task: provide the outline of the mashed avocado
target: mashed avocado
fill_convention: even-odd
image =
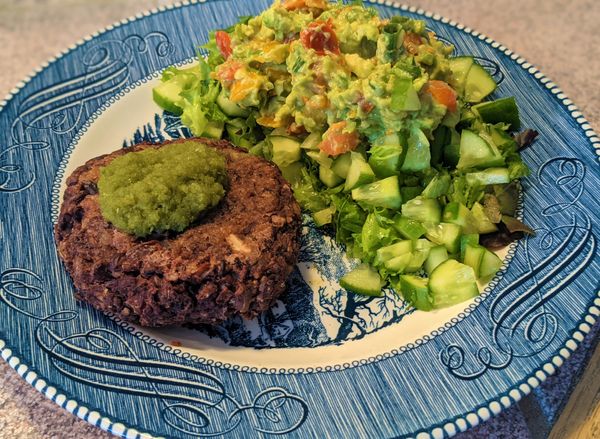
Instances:
[[[161,148],[129,153],[115,159],[101,170],[98,184],[100,208],[105,219],[120,230],[142,237],[157,232],[173,231],[181,232],[197,219],[201,212],[216,205],[225,194],[226,174],[226,159],[220,152],[199,143],[192,141],[167,145]]]

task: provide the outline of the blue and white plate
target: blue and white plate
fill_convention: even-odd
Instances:
[[[301,260],[291,278],[289,290],[270,311],[251,322],[235,319],[215,328],[145,330],[106,316],[74,300],[72,284],[57,255],[52,231],[67,174],[90,158],[139,141],[157,141],[189,135],[178,119],[163,114],[152,102],[151,89],[165,66],[190,63],[210,30],[230,26],[242,15],[254,15],[270,5],[270,0],[218,0],[164,8],[121,22],[85,39],[22,82],[0,106],[0,322],[2,356],[33,386],[70,412],[99,427],[127,437],[253,437],[283,434],[292,437],[447,437],[482,422],[522,398],[559,367],[580,342],[599,314],[598,281],[599,139],[576,108],[559,89],[527,62],[492,40],[438,16],[403,7],[375,4],[384,17],[400,13],[424,19],[439,36],[454,43],[458,53],[475,54],[500,84],[495,96],[516,96],[524,125],[542,134],[522,155],[534,173],[523,184],[521,215],[538,233],[504,251],[504,268],[474,301],[431,313],[415,312],[390,291],[382,298],[361,297],[344,292],[336,282],[352,263],[332,240],[305,221]]]

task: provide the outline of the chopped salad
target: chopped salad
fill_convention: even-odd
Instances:
[[[197,65],[189,68],[170,67],[163,72],[161,83],[153,89],[154,99],[164,110],[178,115],[195,135],[226,139],[277,164],[292,186],[296,199],[319,227],[331,227],[350,255],[364,263],[343,277],[339,283],[351,292],[378,296],[387,284],[418,309],[429,310],[453,305],[478,295],[477,281],[488,281],[503,264],[493,250],[533,230],[515,218],[519,179],[530,173],[517,151],[526,142],[532,141],[536,133],[517,136],[510,134],[520,129],[519,112],[514,97],[484,100],[498,87],[493,78],[472,56],[452,56],[453,47],[439,40],[423,21],[400,16],[382,19],[376,10],[358,3],[330,3],[325,0],[275,0],[272,6],[256,17],[242,17],[235,26],[212,32]]]

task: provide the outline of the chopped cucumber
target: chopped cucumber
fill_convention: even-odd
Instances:
[[[425,170],[429,168],[431,159],[430,145],[428,140],[424,133],[419,129],[417,128],[412,130],[408,140],[408,145],[404,161],[401,167],[401,171],[406,172],[417,172]]]
[[[479,243],[479,234],[465,234],[460,237],[460,261],[464,260],[465,251],[467,246],[468,245],[477,246]]]
[[[475,273],[478,274],[480,269],[481,262],[485,252],[486,251],[484,247],[477,245],[478,246],[472,245],[467,245],[465,249],[463,261],[464,264],[472,267]]]
[[[378,272],[373,269],[369,266],[365,264],[362,264],[342,277],[339,282],[341,286],[351,292],[364,295],[375,296],[381,296],[382,294],[381,290],[384,284]]]
[[[351,162],[351,153],[347,152],[335,158],[331,166],[331,169],[335,174],[344,179],[346,179],[350,168]]]
[[[419,238],[426,233],[426,229],[421,223],[417,221],[404,216],[398,216],[394,221],[394,228],[404,237],[408,239],[414,240]]]
[[[453,168],[457,166],[460,158],[460,147],[461,137],[456,130],[451,129],[450,132],[451,137],[450,142],[445,145],[443,151],[443,161],[445,165]]]
[[[476,222],[477,229],[479,234],[483,234],[496,232],[498,229],[496,225],[489,219],[483,207],[480,203],[476,202],[472,206],[471,211]]]
[[[343,182],[343,179],[334,173],[330,168],[320,165],[319,168],[319,178],[323,184],[329,188],[335,187],[336,186]]]
[[[450,254],[457,254],[460,248],[460,239],[462,228],[458,225],[450,223],[441,223],[428,226],[426,236],[431,241],[440,245],[444,245]]]
[[[464,96],[467,102],[476,103],[482,100],[497,88],[497,84],[492,77],[483,67],[476,63],[473,63],[466,77],[464,91]]]
[[[406,78],[394,76],[393,88],[391,94],[391,109],[396,112],[401,111],[417,111],[422,107],[417,93],[413,85],[413,81],[411,77]]]
[[[397,176],[393,176],[354,188],[351,193],[353,200],[377,207],[382,207],[390,209],[399,209],[402,204],[402,199]]]
[[[217,97],[216,102],[223,112],[227,115],[233,117],[246,117],[250,114],[249,110],[245,109],[241,107],[236,103],[230,100],[225,90],[222,90]]]
[[[320,165],[328,168],[332,168],[331,167],[333,163],[333,159],[326,153],[318,150],[307,150],[306,155]]]
[[[405,253],[407,254],[400,255],[385,261],[383,264],[386,269],[391,272],[398,274],[403,273],[409,264],[413,257],[413,253]]]
[[[479,269],[479,277],[484,280],[488,280],[492,276],[502,267],[503,263],[501,259],[493,252],[486,249],[482,259]]]
[[[376,145],[371,147],[370,152],[369,150],[370,156],[368,162],[371,167],[377,176],[381,178],[396,175],[400,166],[403,156],[404,150],[401,145]]]
[[[518,108],[514,97],[506,97],[492,101],[480,103],[472,107],[480,116],[483,121],[490,124],[507,123],[511,130],[517,130],[521,127]]]
[[[487,168],[493,166],[500,166],[504,164],[504,158],[492,148],[489,143],[480,136],[469,130],[463,130],[461,134],[460,145],[460,158],[457,164],[457,169],[464,169],[476,167],[480,167]]]
[[[474,63],[473,57],[469,56],[460,56],[458,57],[452,58],[449,60],[450,68],[452,72],[454,79],[454,85],[459,94],[462,94],[464,91],[466,80],[470,70]]]
[[[433,301],[431,297],[428,285],[428,280],[414,275],[401,275],[399,279],[400,287],[402,292],[402,296],[416,308],[420,310],[427,311],[431,310],[433,307]]]
[[[476,277],[472,268],[457,261],[452,259],[448,259],[432,271],[429,281],[429,286],[434,308],[443,308],[454,305],[477,296],[479,293],[476,281]]]
[[[404,217],[418,221],[422,223],[431,223],[436,224],[441,221],[441,208],[439,202],[434,199],[424,199],[420,197],[417,197],[402,205],[402,210],[401,212]]]
[[[322,139],[322,134],[317,132],[313,132],[308,135],[304,140],[301,145],[302,150],[303,149],[312,150],[319,150],[319,144],[321,143]]]
[[[477,222],[470,210],[466,206],[461,203],[455,202],[449,202],[444,209],[442,219],[444,222],[456,224],[462,226],[462,233],[467,234],[478,233]]]
[[[436,267],[449,258],[448,253],[446,247],[442,245],[438,245],[430,249],[429,254],[425,262],[425,268],[426,272],[430,275]]]
[[[446,195],[450,187],[451,181],[450,175],[446,172],[440,172],[434,176],[424,189],[421,194],[423,198],[437,198],[443,195]]]
[[[202,136],[207,137],[214,139],[221,139],[224,129],[224,122],[220,122],[210,121],[206,126],[203,131]]]
[[[328,207],[317,212],[313,213],[313,219],[318,228],[327,224],[331,224],[335,210],[333,207]]]
[[[489,168],[478,172],[468,173],[466,175],[467,183],[472,186],[482,186],[494,184],[506,184],[511,182],[509,171],[507,168]]]
[[[391,245],[379,248],[376,253],[375,260],[375,264],[378,265],[381,263],[399,256],[412,252],[413,248],[413,242],[410,240],[403,240]]]
[[[292,138],[281,136],[270,136],[269,140],[272,146],[272,152],[273,154],[272,161],[280,167],[285,167],[300,160],[301,154],[300,143]]]
[[[412,253],[412,257],[409,263],[405,269],[405,272],[416,272],[420,270],[425,262],[429,255],[430,250],[430,246],[423,246],[417,247],[415,244],[415,249]],[[430,244],[427,240],[418,240],[421,241],[426,241]]]
[[[376,178],[374,172],[364,158],[360,153],[352,152],[351,155],[351,162],[346,179],[344,191],[349,191],[361,185],[373,182]]]
[[[180,94],[183,89],[181,82],[175,78],[161,83],[152,89],[154,102],[165,110],[176,115],[181,115],[182,111],[181,107],[183,99]]]

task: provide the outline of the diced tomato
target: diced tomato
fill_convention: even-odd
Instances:
[[[244,66],[240,61],[236,61],[231,59],[220,65],[216,69],[214,75],[215,78],[222,82],[232,82],[235,78],[235,73]]]
[[[429,80],[425,86],[424,91],[430,94],[437,103],[447,106],[448,110],[453,112],[457,110],[457,94],[455,90],[451,88],[448,84],[443,81],[437,80]]]
[[[340,53],[338,40],[333,27],[331,20],[325,21],[318,20],[309,24],[307,28],[301,31],[300,35],[300,39],[304,47],[314,49],[318,55],[324,55],[328,52],[338,54]]]
[[[283,8],[290,10],[294,10],[306,8],[325,9],[327,8],[327,0],[284,0],[282,4]]]
[[[423,42],[422,37],[415,33],[411,32],[406,32],[404,37],[403,44],[407,52],[413,55],[418,54],[418,48]]]
[[[337,156],[349,151],[356,149],[359,143],[359,135],[357,131],[347,132],[343,132],[347,125],[346,121],[341,121],[330,126],[323,136],[323,140],[319,145],[319,149],[331,156]]]
[[[215,38],[216,44],[222,56],[227,60],[232,54],[231,39],[228,33],[224,31],[220,30],[215,32]]]

